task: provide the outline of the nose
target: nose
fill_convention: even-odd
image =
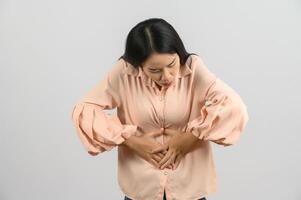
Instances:
[[[161,82],[168,82],[169,80],[169,79],[168,76],[169,78],[168,72],[169,74],[168,70],[163,70],[163,73],[161,77]]]

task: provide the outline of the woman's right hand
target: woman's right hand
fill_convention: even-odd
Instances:
[[[145,160],[152,164],[157,168],[159,169],[159,163],[161,160],[165,155],[167,151],[160,152],[156,153],[152,153],[152,150],[156,149],[163,145],[155,141],[154,137],[162,135],[164,131],[163,127],[162,129],[156,130],[158,131],[149,132],[140,136],[133,135],[129,137],[125,142],[124,140],[124,144],[133,150],[141,157]],[[172,164],[171,164],[166,167],[170,169],[172,168]]]

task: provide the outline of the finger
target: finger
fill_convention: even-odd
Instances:
[[[160,147],[156,148],[152,150],[152,154],[153,153],[163,152],[168,149],[168,145],[163,145]]]
[[[165,154],[163,152],[159,152],[157,153],[153,153],[150,155],[155,155],[159,157],[160,158],[158,162],[163,158],[164,158]],[[165,152],[167,152],[166,150]]]
[[[180,160],[179,158],[175,164],[175,169],[178,167],[181,161],[181,157]]]
[[[181,133],[183,133],[183,131],[181,131],[173,129],[164,129],[164,134],[168,135],[172,137]]]
[[[164,158],[165,154],[169,151],[167,150],[163,150],[163,151],[156,153],[162,155],[163,155]]]
[[[167,149],[163,150],[159,152],[158,153],[162,154],[164,158],[165,155],[168,151],[168,146]]]
[[[162,152],[158,152],[160,153],[153,154],[159,156],[161,161],[162,158],[164,158],[165,154],[162,153]]]
[[[158,156],[155,160],[155,158],[151,159],[150,163],[151,162],[158,170],[159,168],[159,164],[158,163],[160,160],[161,159],[157,160],[158,158]],[[172,163],[170,164],[165,168],[172,169],[173,169],[173,167]]]
[[[165,154],[161,152],[157,153],[157,155],[159,155],[162,159],[165,155]]]
[[[172,163],[172,169],[176,168],[175,167],[175,163]]]
[[[153,166],[159,169],[159,165],[158,164],[155,160],[151,158],[150,160],[149,158],[149,161],[152,165],[153,163]]]
[[[148,136],[159,136],[163,134],[164,132],[164,128],[162,128],[160,129],[155,131],[149,132],[144,135]]]
[[[154,154],[150,154],[154,157],[153,158],[159,163],[164,157],[166,155],[161,152]]]
[[[172,169],[173,168],[172,163],[167,166],[168,169]]]
[[[178,165],[179,166],[182,156],[180,155],[178,155],[175,159],[174,163],[173,170],[177,169]]]
[[[154,161],[155,159],[158,164],[162,159],[164,157],[163,153],[162,156],[157,155],[159,154],[154,154],[152,155],[154,159]],[[171,164],[166,167],[169,169],[173,169],[173,163],[171,163]]]
[[[164,129],[164,134],[172,136],[176,134],[178,132],[172,129]]]
[[[162,165],[161,165],[160,169],[162,169],[169,165],[173,162],[174,162],[175,156],[175,154],[172,154],[168,161]]]
[[[152,159],[153,157],[154,161],[155,159],[158,164],[160,162],[162,158],[158,155],[156,154],[152,154]]]
[[[171,150],[170,152],[169,150],[166,155],[165,154],[164,159],[163,157],[159,163],[159,165],[160,167],[167,162],[170,158],[172,154]]]

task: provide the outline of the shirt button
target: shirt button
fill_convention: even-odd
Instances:
[[[212,104],[213,102],[210,100],[206,100],[205,102],[205,106],[208,106]]]

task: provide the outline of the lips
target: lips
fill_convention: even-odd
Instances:
[[[168,86],[172,83],[170,82],[166,83],[162,83],[162,85],[167,86]]]

